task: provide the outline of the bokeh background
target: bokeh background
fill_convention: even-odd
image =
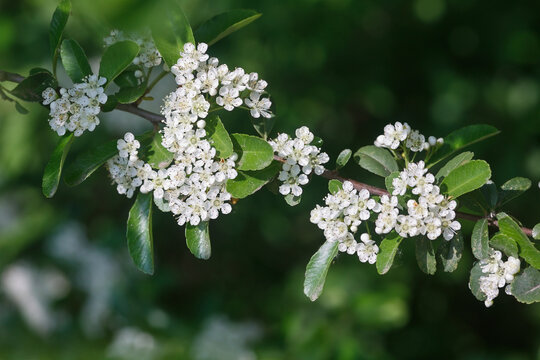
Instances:
[[[292,208],[266,189],[237,204],[231,214],[211,223],[213,254],[209,261],[196,260],[186,248],[183,231],[169,214],[154,213],[155,276],[147,276],[135,270],[127,253],[124,227],[132,200],[117,195],[103,169],[75,189],[62,185],[53,200],[44,199],[40,190],[42,172],[58,137],[48,128],[46,110],[35,104],[25,104],[31,113],[21,116],[10,103],[0,102],[0,359],[244,359],[540,359],[540,305],[523,305],[502,293],[489,310],[468,291],[467,282],[472,259],[467,251],[456,273],[423,274],[415,264],[413,245],[405,243],[397,265],[386,276],[378,276],[374,266],[360,263],[355,257],[340,256],[332,267],[322,297],[313,304],[302,294],[303,272],[310,257],[323,242],[323,234],[309,222],[309,211],[326,194],[326,181],[314,179],[305,192],[301,205]],[[388,122],[405,121],[428,135],[443,136],[462,125],[485,122],[503,130],[501,135],[473,148],[477,157],[490,161],[494,181],[499,184],[514,176],[530,177],[537,185],[540,175],[540,5],[537,1],[419,0],[234,0],[204,1],[186,0],[181,2],[194,28],[212,15],[234,8],[256,9],[264,14],[258,21],[211,47],[210,53],[226,63],[260,73],[268,82],[277,115],[275,131],[289,132],[304,124],[325,140],[323,148],[334,160],[340,150],[370,144]],[[50,67],[47,30],[56,0],[0,0],[0,69],[26,74],[32,66]],[[103,50],[101,38],[119,24],[136,24],[156,2],[127,0],[75,0],[65,35],[82,43],[96,71]],[[124,131],[143,132],[147,122],[124,113],[114,112],[102,116],[104,125],[74,142],[69,158],[89,147],[120,136]],[[507,209],[530,227],[540,221],[540,192],[536,184],[528,193]],[[232,131],[253,132],[245,112],[223,114],[225,126]],[[343,173],[370,183],[379,181],[351,162]],[[171,78],[155,90],[157,100],[174,87]],[[159,100],[143,106],[157,111]],[[70,83],[60,70],[61,82]]]

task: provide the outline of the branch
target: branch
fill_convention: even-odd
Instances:
[[[0,70],[0,82],[2,81],[6,81],[18,83],[22,82],[22,81],[26,78],[18,74],[4,71]]]
[[[359,190],[366,189],[373,195],[381,196],[384,195],[389,195],[388,191],[354,180],[341,177],[336,170],[325,170],[321,176],[327,179],[334,179],[342,181],[348,181],[352,183],[355,189]],[[151,122],[156,128],[164,120],[163,116],[137,107],[136,105],[130,104],[120,104],[115,108],[118,110],[134,114]],[[475,221],[487,218],[489,226],[495,228],[499,228],[498,221],[491,216],[481,216],[460,212],[456,212],[456,217],[466,220]],[[8,81],[20,83],[25,78],[20,75],[0,70],[0,81]],[[532,229],[521,226],[521,230],[528,236],[532,237]],[[274,155],[274,159],[280,162],[286,162],[283,158]]]

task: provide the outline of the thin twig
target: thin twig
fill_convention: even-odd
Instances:
[[[329,170],[325,170],[321,176],[327,179],[334,179],[342,181],[348,181],[352,183],[354,188],[358,190],[366,189],[373,195],[381,196],[390,194],[385,189],[379,188],[354,180],[341,177],[337,171]],[[116,108],[118,110],[131,113],[139,116],[151,122],[155,128],[164,120],[164,116],[139,108],[132,104],[118,104]],[[499,228],[498,221],[490,216],[481,216],[460,212],[456,212],[456,217],[466,220],[475,221],[487,218],[489,226],[495,228]],[[25,78],[22,76],[17,74],[4,71],[0,71],[0,81],[21,82]],[[528,236],[532,236],[532,229],[521,226],[521,230]],[[274,159],[281,162],[286,162],[283,158],[274,155]]]

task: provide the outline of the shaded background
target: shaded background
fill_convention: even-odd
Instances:
[[[10,103],[0,102],[0,359],[384,359],[540,359],[540,304],[525,306],[502,293],[489,310],[468,291],[467,282],[472,259],[466,252],[456,273],[423,274],[416,266],[412,245],[405,243],[398,263],[387,276],[377,276],[375,267],[360,263],[355,257],[340,256],[330,271],[323,296],[313,304],[302,294],[303,272],[310,257],[323,242],[323,234],[309,222],[309,211],[326,194],[326,181],[314,178],[306,190],[301,205],[293,208],[266,189],[237,204],[231,214],[211,223],[213,254],[209,261],[196,260],[186,248],[183,231],[169,214],[154,213],[155,275],[150,277],[137,272],[128,257],[125,239],[125,222],[132,201],[116,194],[103,169],[76,189],[62,185],[53,200],[44,199],[40,190],[42,172],[57,139],[47,124],[47,111],[36,104],[25,104],[32,112],[20,116]],[[540,178],[540,37],[540,5],[536,0],[515,2],[460,0],[373,1],[343,0],[229,0],[199,2],[192,0],[182,2],[193,27],[215,14],[234,8],[252,8],[265,14],[258,21],[211,47],[210,53],[229,65],[256,71],[268,82],[278,117],[274,131],[290,131],[305,124],[326,141],[323,147],[334,160],[340,150],[371,144],[386,123],[404,120],[427,135],[443,136],[462,125],[485,122],[501,129],[503,134],[471,149],[492,165],[494,181],[499,184],[514,176],[527,176],[537,183]],[[50,67],[47,28],[57,2],[50,0],[0,1],[0,69],[26,74],[32,66]],[[102,50],[101,38],[118,24],[136,24],[155,2],[126,0],[75,1],[65,35],[75,39],[84,47],[96,72]],[[125,113],[115,112],[100,116],[105,124],[74,142],[70,158],[90,146],[121,136],[126,131],[143,132],[148,124]],[[540,192],[535,186],[524,196],[507,209],[531,227],[540,220]],[[238,111],[221,116],[228,129],[253,133],[247,114]],[[344,171],[347,176],[382,185],[352,162]],[[154,91],[158,99],[171,90],[175,84],[170,78]],[[69,85],[66,75],[60,70],[61,84]],[[144,106],[157,111],[159,100]]]

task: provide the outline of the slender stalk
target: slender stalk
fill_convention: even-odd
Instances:
[[[342,181],[348,181],[352,183],[354,188],[358,190],[366,189],[373,195],[381,196],[384,195],[389,195],[388,191],[355,180],[342,177],[336,170],[326,170],[320,175],[327,179],[334,179]],[[139,116],[153,123],[155,130],[164,119],[164,116],[139,108],[132,104],[120,104],[115,108],[118,110],[131,113]],[[456,212],[456,217],[466,220],[475,221],[487,218],[489,226],[495,228],[499,228],[498,221],[489,215],[485,216],[481,216],[460,212]],[[0,81],[20,82],[25,79],[20,75],[3,71],[0,70]],[[521,230],[528,236],[532,236],[532,229],[521,226]],[[283,158],[274,155],[274,160],[281,162],[286,162]]]

